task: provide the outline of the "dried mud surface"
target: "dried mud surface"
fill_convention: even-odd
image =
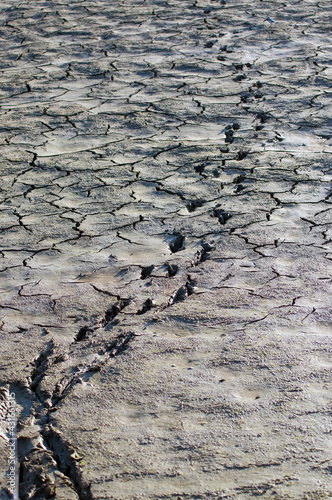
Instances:
[[[331,4],[327,1],[245,1],[127,0],[29,1],[3,0],[0,9],[1,198],[0,381],[1,416],[0,457],[1,500],[10,498],[7,486],[9,446],[6,432],[9,392],[16,394],[18,414],[18,457],[20,468],[20,499],[250,499],[332,499],[331,422],[331,145]]]

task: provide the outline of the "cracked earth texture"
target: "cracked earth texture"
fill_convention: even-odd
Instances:
[[[126,0],[30,1],[4,0],[1,4],[0,112],[1,116],[1,291],[0,298],[1,354],[0,366],[2,434],[0,440],[1,500],[8,499],[8,393],[16,393],[20,499],[241,499],[332,499],[330,339],[331,333],[331,77],[331,3],[323,0],[247,1]]]

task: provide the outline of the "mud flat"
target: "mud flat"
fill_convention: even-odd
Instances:
[[[19,498],[71,500],[204,499],[240,499],[311,500],[332,498],[331,423],[331,105],[331,4],[324,1],[156,1],[3,1],[0,9],[1,33],[1,180],[0,385],[1,415],[0,458],[1,500],[9,499],[9,459],[10,397],[16,400]]]

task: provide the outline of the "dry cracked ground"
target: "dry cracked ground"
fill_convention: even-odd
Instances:
[[[0,7],[1,205],[0,381],[2,430],[0,438],[1,500],[9,499],[8,434],[9,393],[16,395],[19,499],[155,499],[332,499],[330,338],[331,334],[331,171],[332,134],[331,3],[325,0],[224,0],[40,0],[3,0]]]

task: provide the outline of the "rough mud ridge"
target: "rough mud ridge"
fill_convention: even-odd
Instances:
[[[16,396],[20,499],[155,499],[240,499],[311,500],[332,498],[331,423],[331,165],[332,137],[331,2],[307,0],[196,0],[57,0],[3,1],[0,7],[0,76],[1,152],[0,219],[1,228],[0,280],[0,456],[1,500],[8,500],[8,413],[10,392]]]

